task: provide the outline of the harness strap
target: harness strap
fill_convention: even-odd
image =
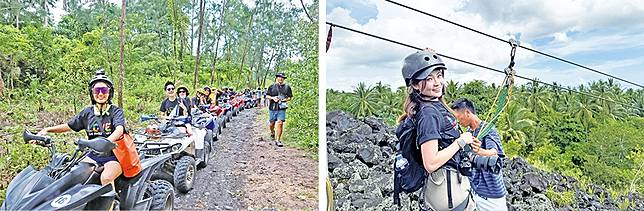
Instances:
[[[495,99],[493,105],[496,105],[495,111],[490,113],[491,117],[489,115],[487,119],[488,124],[482,128],[477,136],[479,140],[488,135],[491,130],[494,126],[494,124],[502,112],[509,103],[510,98],[512,93],[512,89],[514,82],[515,71],[513,68],[515,64],[514,60],[515,56],[516,48],[518,47],[518,43],[515,39],[510,39],[508,43],[510,44],[511,48],[510,62],[508,66],[504,69],[506,76],[503,82],[503,87],[499,90]]]
[[[454,208],[453,207],[452,191],[451,188],[451,175],[449,171],[447,170],[446,169],[446,173],[447,189],[448,207],[450,209]]]

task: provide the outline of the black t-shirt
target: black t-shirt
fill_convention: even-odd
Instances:
[[[114,105],[110,105],[108,109],[101,114],[94,106],[87,107],[74,117],[67,123],[69,127],[73,130],[77,132],[83,130],[85,130],[89,139],[93,139],[99,137],[104,137],[106,138],[110,136],[117,126],[123,126],[125,130],[125,121],[123,111],[122,109]]]
[[[269,96],[276,96],[281,99],[287,98],[289,97],[293,97],[291,87],[286,84],[278,85],[280,84],[272,84],[268,89],[266,95]],[[280,110],[279,107],[278,103],[272,100],[269,100],[269,109],[272,110]]]
[[[177,98],[173,101],[170,101],[167,97],[161,104],[160,108],[160,112],[164,112],[166,116],[170,116],[171,112],[173,111],[175,107],[178,107],[179,113],[178,115],[181,116],[190,115],[189,111],[185,111],[181,106],[178,106],[179,101],[183,102],[186,108],[189,109],[192,107],[192,104],[188,98],[184,99]]]
[[[417,135],[418,147],[431,140],[438,140],[439,151],[449,146],[456,139],[460,137],[459,128],[455,118],[440,101],[432,101],[428,102],[421,102],[421,107],[415,116],[417,124]],[[457,169],[459,158],[460,151],[456,154],[444,165],[447,165]]]

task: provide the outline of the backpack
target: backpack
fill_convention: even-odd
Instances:
[[[400,205],[400,192],[410,193],[414,192],[423,187],[428,174],[424,167],[421,152],[417,140],[416,121],[411,117],[407,117],[398,127],[396,130],[396,137],[398,138],[399,142],[397,146],[396,159],[394,163],[394,204]]]

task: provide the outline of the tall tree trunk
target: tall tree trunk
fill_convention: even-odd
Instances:
[[[266,80],[268,75],[270,72],[270,67],[273,61],[278,54],[277,52],[275,53],[273,53],[269,60],[265,71],[264,72],[263,76],[261,80],[261,87],[264,88],[266,84]]]
[[[172,5],[172,11],[173,15],[172,16],[172,32],[173,52],[173,64],[174,64],[171,70],[170,71],[174,78],[174,72],[177,67],[178,56],[177,49],[177,34],[178,34],[176,29],[178,24],[177,23],[177,18],[176,5],[174,1],[175,0],[171,0]]]
[[[43,0],[43,9],[45,13],[43,23],[44,21],[44,26],[48,26],[48,15],[49,13],[47,5],[48,3],[47,1],[49,0]]]
[[[2,77],[2,71],[0,71],[0,96],[2,96],[3,95],[5,86],[4,81]]]
[[[17,29],[18,28],[19,30],[19,20],[20,12],[22,9],[21,0],[17,0],[17,4],[15,5],[19,5],[18,6],[16,10],[16,17],[15,22],[16,20],[15,24]]]
[[[217,36],[216,41],[214,52],[213,63],[213,68],[211,72],[211,84],[214,84],[216,68],[216,62],[217,60],[219,43],[221,35],[221,28],[223,28],[225,17],[225,9],[228,2],[227,0],[224,0],[224,2],[221,9],[219,25],[217,29],[216,36]]]
[[[256,62],[256,68],[255,66],[256,75],[255,73],[256,81],[256,86],[259,87],[261,83],[261,71],[263,63],[263,59],[264,49],[265,43],[262,43],[262,48],[258,53],[258,62]]]
[[[125,40],[124,39],[125,37],[124,26],[126,19],[126,0],[122,0],[121,18],[120,25],[120,78],[119,82],[118,101],[118,106],[122,108],[123,108],[123,92],[125,76],[124,75],[124,44]]]
[[[195,8],[195,4],[196,0],[191,0],[190,20],[190,42],[189,47],[190,51],[190,55],[192,55],[192,52],[194,48],[193,44],[194,42],[194,24],[195,14],[194,15]],[[200,5],[201,7],[201,2]]]
[[[203,34],[203,23],[205,6],[205,2],[204,0],[200,0],[199,22],[198,36],[196,52],[196,57],[194,73],[194,79],[193,90],[196,90],[198,78],[198,74],[200,63],[200,57],[201,41]]]
[[[240,74],[242,74],[243,70],[244,62],[245,64],[246,55],[248,54],[248,50],[249,50],[252,44],[252,43],[251,39],[249,35],[250,35],[252,29],[253,21],[256,10],[256,7],[251,15],[250,21],[249,21],[247,30],[246,34],[248,39],[248,43],[243,52],[240,67]]]

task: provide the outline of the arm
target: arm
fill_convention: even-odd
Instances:
[[[430,173],[435,171],[442,166],[457,153],[460,148],[461,148],[458,143],[461,139],[463,143],[466,144],[472,143],[471,134],[467,133],[463,133],[460,138],[456,140],[446,148],[442,150],[438,150],[438,140],[436,139],[431,140],[427,141],[421,145],[421,151],[423,162],[424,167]]]
[[[483,156],[494,156],[498,155],[498,152],[496,148],[492,147],[486,147],[490,149],[487,149],[481,148],[481,141],[476,138],[474,138],[474,141],[472,145],[472,150],[477,154]],[[491,141],[493,140],[489,140],[487,141]]]
[[[124,127],[122,125],[118,125],[109,137],[107,137],[107,139],[113,142],[114,142],[119,139],[123,135],[124,131]]]
[[[46,134],[50,132],[55,133],[60,133],[67,132],[72,130],[67,123],[63,124],[62,124],[51,127],[48,127],[41,130],[37,135],[42,136],[48,135]]]
[[[293,97],[292,90],[289,85],[288,87],[287,85],[287,94],[286,92],[287,97],[283,100],[286,102],[290,101]]]
[[[460,148],[456,142],[452,143],[449,147],[439,151],[438,148],[438,140],[434,139],[426,142],[421,145],[421,152],[422,156],[423,164],[426,170],[431,173],[435,171],[446,163]]]

